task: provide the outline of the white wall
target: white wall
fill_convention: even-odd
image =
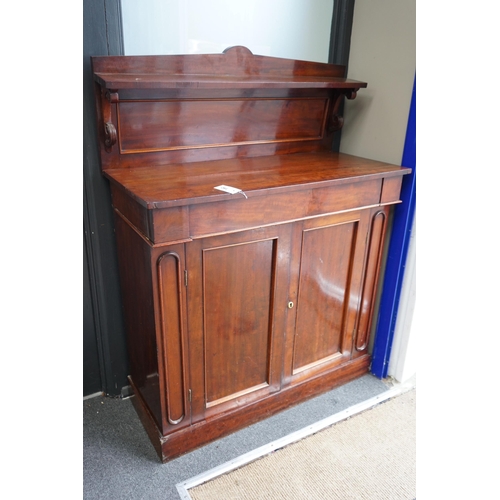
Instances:
[[[355,4],[348,73],[348,77],[368,82],[368,88],[359,90],[356,100],[345,102],[344,121],[340,150],[345,153],[401,165],[403,151],[416,67],[416,9],[415,0],[356,0]],[[416,253],[416,225],[414,220],[402,290],[388,374],[402,382],[416,374],[415,326],[412,321],[416,302],[415,283]]]
[[[121,0],[125,55],[189,54],[194,53],[220,53],[229,46],[242,45],[250,49],[254,54],[322,62],[327,62],[334,0],[140,0]]]
[[[417,332],[415,309],[416,309],[416,225],[414,220],[413,225],[408,252],[404,277],[402,287],[394,338],[388,371],[388,375],[393,377],[400,382],[404,382],[416,374],[417,366],[416,345],[414,332]]]

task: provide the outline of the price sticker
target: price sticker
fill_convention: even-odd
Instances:
[[[220,185],[213,188],[231,194],[235,194],[240,193],[247,198],[248,198],[246,194],[240,189],[233,187],[225,185]]]

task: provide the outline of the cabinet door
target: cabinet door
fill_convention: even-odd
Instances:
[[[186,245],[188,273],[188,304],[192,401],[192,416],[193,422],[230,409],[242,406],[280,390],[283,358],[283,336],[286,308],[291,225],[283,225],[196,240]]]
[[[297,383],[347,362],[351,359],[354,337],[358,314],[360,293],[365,262],[366,238],[369,225],[369,217],[366,211],[358,211],[338,215],[326,216],[295,223],[293,229],[293,242],[290,287],[289,291],[290,305],[287,321],[286,355],[284,369],[285,383]]]

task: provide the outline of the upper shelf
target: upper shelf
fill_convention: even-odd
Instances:
[[[228,49],[221,54],[195,54],[180,56],[132,56],[92,57],[95,81],[108,90],[124,89],[168,89],[189,88],[212,89],[235,88],[251,88],[255,89],[276,88],[357,89],[368,86],[365,82],[345,79],[345,66],[314,62],[254,55],[246,47],[239,46]]]
[[[345,66],[315,62],[254,55],[246,47],[231,47],[221,54],[200,54],[145,56],[92,56],[93,73],[96,84],[96,98],[103,170],[118,168],[130,168],[222,159],[330,150],[334,133],[342,127],[341,103],[345,98],[354,99],[359,89],[368,86],[365,82],[345,79]]]
[[[357,89],[366,87],[367,83],[338,77],[305,76],[301,75],[291,77],[269,76],[251,76],[238,77],[231,75],[175,74],[120,73],[95,73],[95,79],[100,85],[109,90],[118,89],[170,89],[189,88],[212,89],[237,88],[241,89],[250,88],[254,89],[277,88],[288,88],[293,89],[306,88],[329,89]]]

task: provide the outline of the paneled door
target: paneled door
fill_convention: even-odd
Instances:
[[[358,313],[367,259],[367,237],[370,225],[369,211],[355,211],[342,214],[321,217],[298,222],[293,225],[293,248],[291,253],[290,308],[293,313],[288,315],[284,378],[285,383],[299,383],[322,372],[330,370],[351,359],[356,330],[359,323]]]
[[[194,240],[186,245],[188,276],[188,309],[190,340],[190,364],[192,387],[192,418],[194,422],[224,411],[240,407],[280,390],[283,359],[283,335],[288,302],[287,291],[291,228],[289,224]]]

